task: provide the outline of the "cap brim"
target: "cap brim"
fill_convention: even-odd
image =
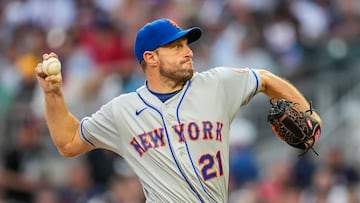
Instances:
[[[190,43],[194,42],[200,38],[202,34],[202,30],[198,27],[195,27],[179,32],[171,38],[162,43],[160,46],[163,46],[172,42],[178,39],[185,37],[188,39],[188,43],[190,44]]]
[[[184,31],[187,31],[187,34],[183,35],[188,39],[188,43],[191,43],[196,41],[200,38],[202,34],[202,30],[200,28],[196,27],[192,28]]]

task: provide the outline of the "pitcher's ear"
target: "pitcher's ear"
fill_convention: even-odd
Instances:
[[[158,63],[158,58],[157,54],[153,51],[145,51],[143,56],[144,58],[144,60],[147,64],[152,65],[156,65],[154,64]]]

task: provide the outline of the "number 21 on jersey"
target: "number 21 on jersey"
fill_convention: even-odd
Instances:
[[[199,159],[199,164],[201,167],[201,172],[203,180],[206,181],[219,176],[223,176],[223,168],[221,156],[221,152],[219,149],[214,157],[214,155],[209,153],[207,154],[203,154]]]

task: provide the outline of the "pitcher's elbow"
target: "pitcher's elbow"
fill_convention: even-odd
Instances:
[[[74,152],[67,149],[65,148],[67,147],[61,147],[63,148],[58,148],[58,152],[62,157],[67,158],[76,157],[78,154]]]

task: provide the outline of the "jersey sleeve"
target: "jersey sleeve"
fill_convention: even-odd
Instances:
[[[221,79],[224,90],[225,104],[228,109],[229,107],[229,114],[235,115],[239,111],[240,107],[248,103],[252,97],[256,95],[260,89],[261,83],[261,79],[259,73],[257,69],[251,69],[249,68],[239,69],[223,67],[218,69]]]
[[[101,148],[110,150],[114,152],[115,146],[118,151],[122,147],[114,145],[119,145],[119,135],[115,121],[116,120],[114,116],[113,109],[113,102],[109,102],[101,107],[100,109],[89,117],[85,117],[81,120],[80,125],[80,134],[82,139],[91,145],[97,148]]]

